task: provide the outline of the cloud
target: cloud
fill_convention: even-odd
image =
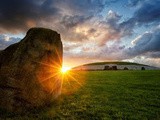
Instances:
[[[142,5],[145,1],[148,1],[146,0],[128,0],[128,6],[131,7],[137,7],[138,5],[138,7]]]
[[[160,63],[159,65],[160,61],[160,58],[150,58],[143,56],[138,56],[130,59],[126,59],[125,61],[132,62],[136,62],[137,63],[149,65],[157,67],[160,67]]]
[[[106,21],[107,19],[107,23],[111,24],[109,25],[115,25],[120,19],[122,17],[115,12],[111,10],[109,10],[107,14]]]
[[[65,20],[73,20],[74,25],[78,19],[79,22],[79,18],[81,20],[85,18],[89,15],[90,16],[94,15],[100,12],[104,9],[105,5],[116,1],[110,0],[86,0],[82,2],[81,0],[38,0],[40,1],[32,0],[1,0],[0,5],[0,31],[1,33],[6,32],[16,33],[25,31],[29,28],[35,26],[47,25],[45,24],[49,22],[48,21],[51,23],[55,23],[58,19],[60,22],[61,18],[66,22]],[[69,19],[71,18],[69,17],[75,17],[73,18]],[[84,16],[84,18],[81,17]]]
[[[118,1],[116,0],[86,0],[82,2],[81,0],[41,0],[37,1],[29,0],[11,0],[13,1],[6,0],[2,0],[0,6],[0,33],[18,33],[26,31],[31,27],[37,26],[42,27],[47,27],[55,30],[62,34],[62,39],[66,41],[87,41],[93,39],[97,40],[99,45],[105,45],[106,42],[110,40],[118,40],[125,36],[129,35],[132,32],[128,28],[127,24],[119,24],[119,20],[121,19],[121,16],[115,12],[111,10],[108,13],[106,19],[99,18],[99,15],[105,7],[111,3]]]
[[[118,1],[119,0],[84,0],[82,3],[82,0],[22,0],[2,0],[0,3],[0,50],[19,40],[19,38],[9,37],[6,36],[5,33],[10,33],[15,34],[25,32],[31,27],[37,26],[40,27],[47,27],[58,31],[61,35],[62,40],[64,44],[64,56],[70,58],[76,59],[81,58],[89,60],[98,60],[114,59],[119,60],[128,59],[143,55],[147,58],[158,58],[159,56],[158,40],[159,34],[159,28],[158,28],[147,33],[147,32],[139,36],[132,41],[133,46],[129,48],[125,45],[123,45],[123,39],[127,41],[127,37],[133,37],[134,32],[138,27],[148,25],[152,25],[156,26],[159,24],[160,16],[159,10],[160,12],[159,0],[129,0],[129,6],[134,12],[132,17],[124,20],[122,15],[111,9],[111,10],[106,11],[106,15],[105,17],[104,12],[109,5]]]
[[[96,41],[99,45],[103,45],[106,41],[111,40],[119,39],[121,35],[119,35],[119,31],[117,28],[117,22],[119,21],[120,17],[118,14],[112,11],[109,11],[107,18],[104,20],[100,20],[99,15],[106,5],[108,5],[113,2],[115,2],[118,0],[86,0],[82,2],[81,0],[41,0],[37,1],[29,0],[11,0],[13,1],[7,0],[2,0],[0,6],[0,33],[10,33],[15,34],[23,32],[25,32],[31,27],[37,26],[42,27],[47,27],[55,30],[62,34],[62,40],[66,41],[64,42],[69,42],[73,41],[77,43],[84,41]]]
[[[0,32],[10,32],[14,33],[18,32],[22,32],[22,31],[34,26],[36,26],[38,21],[49,19],[50,16],[58,14],[58,9],[54,7],[52,7],[53,1],[51,0],[42,0],[38,1],[28,0],[7,0],[2,0],[0,4],[0,28],[1,26]]]
[[[101,38],[102,40],[100,44],[101,45],[105,45],[107,41],[119,40],[124,37],[127,36],[131,35],[132,33],[131,34],[132,30],[131,30],[132,28],[127,24],[124,23],[126,22],[120,22],[122,23],[119,22],[122,16],[121,16],[117,13],[111,10],[109,10],[107,14],[106,19],[104,21],[100,21],[99,25],[102,27],[99,29],[103,28],[103,32],[101,33],[104,33],[104,36]]]
[[[69,20],[64,20],[67,22],[62,22],[65,27],[65,28],[69,28],[66,30],[64,29],[62,38],[67,41],[74,41],[76,42],[81,41],[85,42],[92,41],[96,42],[99,46],[103,46],[109,41],[115,41],[119,40],[124,37],[128,36],[132,34],[132,29],[131,25],[124,22],[120,22],[122,16],[121,16],[117,13],[111,10],[109,10],[105,18],[102,17],[101,19],[97,16],[84,18],[84,16],[79,17],[81,16],[68,17]]]
[[[75,46],[73,46],[73,48],[68,51],[64,51],[65,53],[63,54],[67,54],[68,57],[75,59],[81,59],[96,60],[94,61],[99,60],[121,60],[125,58],[125,55],[123,51],[124,51],[126,47],[123,45],[121,45],[120,41],[115,41],[113,42],[109,42],[105,45],[101,47],[98,47],[98,45],[94,43],[85,44],[79,45],[77,47],[77,43],[75,48]]]
[[[136,21],[137,22],[140,24],[148,23],[157,22],[159,23],[160,17],[160,11],[159,13],[160,9],[160,5],[159,7],[160,1],[158,0],[151,1],[151,0],[149,2],[145,2],[141,7],[141,8],[136,11],[133,17]]]
[[[141,26],[147,27],[152,26],[150,27],[154,27],[158,25],[159,25],[160,17],[160,5],[159,7],[160,1],[158,0],[142,0],[144,1],[140,0],[129,0],[128,2],[128,6],[131,7],[134,12],[132,17],[127,20],[120,23],[120,28],[122,29],[119,29],[123,32],[123,36],[127,36],[130,35],[130,36],[134,34],[134,30],[138,28],[139,27],[143,27]],[[128,9],[130,9],[129,7]]]
[[[74,27],[79,24],[81,24],[92,17],[93,16],[86,16],[88,17],[84,16],[77,16],[79,15],[71,16],[67,15],[65,16],[64,16],[60,22],[60,23],[64,25],[64,27],[69,28],[67,29]]]
[[[130,37],[133,33],[134,35],[134,30],[141,25],[158,24],[159,16],[159,11],[158,1],[148,1],[150,0],[142,1],[138,1],[133,5],[138,7],[136,9],[135,7],[135,12],[132,17],[125,21],[122,21],[123,16],[120,15],[112,10],[109,10],[106,16],[106,18],[97,18],[100,16],[95,16],[85,20],[81,19],[77,22],[79,23],[71,27],[73,28],[66,33],[70,35],[70,36],[64,35],[68,37],[64,40],[72,41],[78,44],[71,46],[69,46],[67,50],[69,50],[64,54],[69,58],[71,58],[77,60],[83,59],[82,62],[91,61],[89,62],[95,61],[118,60],[133,59],[133,62],[139,62],[145,61],[147,65],[148,64],[153,65],[157,65],[159,60],[159,48],[157,48],[159,45],[158,39],[159,35],[159,28],[155,28],[157,29],[147,32],[139,36],[132,41],[134,45],[133,47],[129,48],[123,44],[124,37]],[[145,58],[145,60],[138,61],[141,57]],[[93,31],[92,30],[94,31],[89,34],[89,31]],[[152,63],[156,61],[156,64],[152,64]],[[146,19],[141,18],[142,16]],[[147,11],[147,14],[144,13]]]
[[[0,33],[10,33],[15,34],[23,32],[25,32],[31,27],[37,26],[42,27],[47,27],[53,29],[57,31],[62,34],[62,38],[65,42],[69,42],[73,41],[78,42],[96,40],[99,45],[103,45],[106,41],[111,40],[119,39],[121,36],[120,30],[118,30],[116,21],[117,23],[121,17],[116,13],[112,11],[109,11],[108,15],[106,19],[107,20],[100,20],[99,15],[106,5],[108,5],[113,2],[115,2],[118,0],[86,0],[82,2],[81,0],[42,0],[38,1],[28,0],[11,0],[13,1],[6,0],[2,0],[0,6]]]
[[[0,50],[1,50],[12,44],[13,44],[19,41],[21,39],[19,38],[11,37],[4,35],[0,35]]]
[[[148,53],[148,56],[146,57],[151,58],[160,58],[160,52],[158,51],[156,52]]]
[[[128,55],[133,56],[144,55],[152,57],[160,57],[160,54],[157,52],[160,52],[160,38],[159,40],[160,36],[160,26],[157,27],[157,28],[149,32],[145,32],[145,33],[139,36],[132,41],[132,43],[134,46],[129,48],[127,51]]]
[[[133,26],[132,28],[136,26],[142,25],[159,24],[160,16],[160,5],[159,7],[160,1],[158,0],[146,0],[142,1],[140,0],[136,0],[129,3],[132,6],[138,6],[138,7],[134,13],[134,14],[129,20],[124,23],[129,24]]]
[[[158,62],[160,57],[160,44],[159,40],[160,36],[160,28],[159,26],[154,29],[148,32],[143,33],[143,34],[138,36],[134,39],[132,41],[132,47],[129,47],[129,48],[121,43],[124,41],[109,41],[104,45],[100,47],[99,46],[96,42],[88,41],[85,43],[73,44],[68,47],[68,49],[64,54],[69,58],[71,58],[77,60],[79,59],[83,59],[83,62],[89,61],[91,62],[98,61],[117,60],[132,60],[132,62],[145,63],[150,65],[159,66],[160,66]]]

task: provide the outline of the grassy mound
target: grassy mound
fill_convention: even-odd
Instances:
[[[123,65],[139,65],[148,66],[146,65],[137,63],[127,62],[97,62],[93,63],[85,64],[82,66],[95,65],[101,65],[110,64]]]

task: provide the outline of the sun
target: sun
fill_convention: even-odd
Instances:
[[[64,73],[66,73],[69,69],[70,71],[70,68],[65,66],[64,65],[61,69],[61,72]]]

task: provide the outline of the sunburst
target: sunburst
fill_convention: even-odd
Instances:
[[[84,76],[81,76],[78,71],[74,71],[70,69],[72,68],[62,66],[54,63],[55,64],[47,64],[43,62],[41,62],[42,68],[41,69],[42,71],[38,74],[38,78],[40,82],[44,88],[45,89],[49,92],[54,94],[55,95],[59,96],[61,94],[71,94],[77,91],[83,84],[85,79],[84,80]],[[44,71],[45,69],[45,73]]]
[[[61,72],[64,74],[70,70],[72,68],[64,66],[61,68]]]

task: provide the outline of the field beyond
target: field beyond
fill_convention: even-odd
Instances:
[[[80,119],[93,120],[98,119],[96,120],[106,119],[104,120],[113,119],[139,119],[137,120],[146,119],[156,119],[156,120],[160,119],[160,70],[154,71],[78,71],[79,76],[84,76],[83,85],[72,94],[64,94],[49,108],[45,110],[26,115],[10,116],[10,118],[15,119],[65,119],[69,120],[76,119],[74,120]]]

